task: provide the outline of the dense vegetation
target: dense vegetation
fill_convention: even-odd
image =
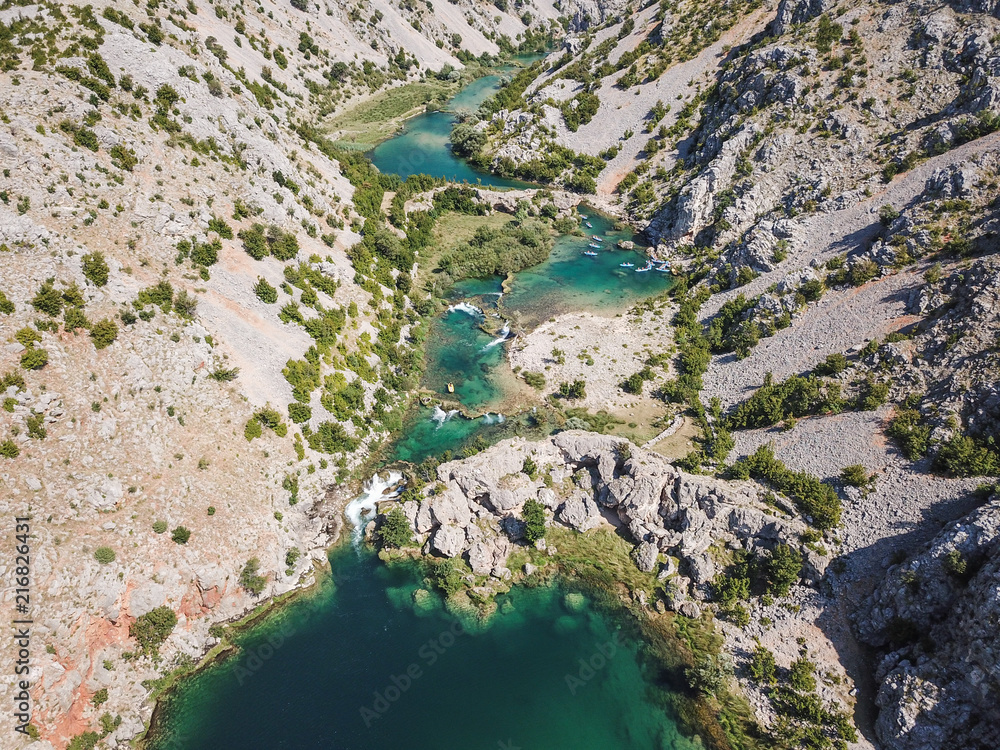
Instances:
[[[760,447],[756,452],[734,464],[731,470],[733,477],[739,479],[753,478],[770,484],[793,500],[801,512],[810,518],[813,525],[820,529],[834,528],[840,523],[841,505],[840,500],[834,488],[808,473],[793,471],[775,456],[772,446],[768,444]]]

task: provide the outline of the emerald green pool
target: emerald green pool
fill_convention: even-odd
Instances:
[[[554,315],[575,311],[587,311],[610,315],[624,312],[639,301],[670,289],[670,274],[654,270],[641,273],[635,271],[648,261],[643,253],[615,248],[618,241],[634,239],[630,232],[614,230],[611,219],[584,211],[590,224],[585,237],[566,235],[558,237],[550,257],[541,264],[520,272],[507,281],[507,292],[501,278],[461,281],[450,291],[453,305],[432,324],[425,355],[424,387],[460,404],[472,413],[499,412],[517,384],[506,363],[505,348],[510,336],[490,335],[481,330],[489,315],[491,329],[496,329],[502,320],[513,321],[514,330],[530,330]],[[478,435],[491,439],[505,434],[495,424],[495,413],[479,419],[468,419],[459,414],[443,416],[431,408],[420,408],[411,413],[391,458],[416,462],[448,450],[457,453]],[[455,393],[447,392],[448,382],[455,385]],[[597,256],[582,255],[591,249]],[[591,243],[600,245],[600,250],[589,247]],[[632,263],[632,267],[622,268],[621,263]],[[594,234],[604,242],[593,241]]]
[[[583,596],[558,587],[518,588],[498,600],[499,611],[487,627],[473,627],[445,611],[437,594],[428,592],[415,566],[383,566],[369,553],[347,547],[330,555],[334,582],[309,599],[296,602],[242,638],[240,654],[193,677],[164,705],[155,750],[274,750],[278,748],[356,750],[558,750],[693,750],[698,746],[682,736],[660,702],[664,696],[651,687],[636,643]]]
[[[702,745],[683,736],[669,713],[669,694],[658,686],[655,670],[645,664],[640,644],[583,596],[560,587],[517,588],[497,600],[499,610],[486,626],[475,626],[449,613],[415,565],[384,566],[368,551],[347,545],[330,554],[333,582],[245,633],[239,641],[240,653],[187,679],[158,710],[154,750],[336,749],[341,750],[694,750]],[[481,416],[473,420],[437,407],[412,410],[394,447],[394,458],[418,462],[427,456],[457,450],[480,435],[492,441],[513,431],[524,435],[537,428],[533,411],[505,418],[496,413],[513,378],[506,369],[504,321],[515,331],[526,330],[553,315],[578,309],[613,314],[669,287],[669,274],[621,269],[623,261],[640,268],[646,256],[610,248],[628,233],[616,233],[605,218],[593,215],[586,233],[605,237],[596,257],[583,256],[590,239],[561,236],[548,260],[509,279],[504,295],[501,278],[463,282],[453,289],[453,307],[437,319],[428,338],[425,386]],[[405,175],[421,172],[498,186],[515,183],[480,174],[452,155],[446,143],[453,115],[444,111],[413,119],[403,134],[377,147],[372,157],[379,168]],[[499,79],[476,81],[451,102],[451,110],[477,106]]]
[[[524,187],[526,183],[497,176],[474,168],[467,162],[452,153],[449,140],[456,114],[466,111],[475,111],[483,101],[498,91],[502,80],[502,74],[480,77],[466,86],[454,97],[443,110],[423,113],[408,120],[400,133],[378,145],[367,155],[381,172],[398,174],[404,178],[417,174],[425,174],[455,181],[494,187]],[[513,67],[505,69],[507,73],[514,71]]]

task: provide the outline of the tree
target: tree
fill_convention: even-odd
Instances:
[[[396,504],[386,516],[384,521],[378,532],[378,538],[383,547],[398,548],[411,545],[413,541],[410,525],[400,506]]]
[[[109,268],[107,263],[103,254],[99,252],[82,255],[82,271],[85,278],[91,283],[98,287],[102,287],[107,284],[109,276]]]
[[[190,538],[191,534],[190,530],[182,526],[177,526],[171,533],[171,539],[178,544],[186,544]]]
[[[31,301],[32,306],[39,312],[43,312],[51,317],[57,317],[61,311],[63,306],[63,299],[59,292],[55,289],[53,280],[49,279],[42,284]]]
[[[258,558],[254,557],[248,560],[241,571],[238,580],[239,585],[250,594],[254,596],[259,596],[263,591],[266,585],[267,581],[266,577],[258,574],[260,563]]]
[[[576,380],[571,383],[567,382],[562,382],[559,387],[559,393],[561,397],[570,400],[574,400],[586,398],[585,381],[581,380]]]
[[[43,368],[48,362],[48,354],[46,350],[41,348],[30,347],[22,353],[20,362],[23,369],[30,370],[37,370]]]
[[[142,652],[148,654],[158,653],[158,648],[170,634],[177,622],[176,615],[173,610],[166,606],[160,606],[141,616],[130,626],[129,635],[136,639]]]
[[[544,537],[545,531],[545,509],[543,504],[534,498],[530,498],[525,501],[523,509],[523,519],[526,525],[525,530],[525,535],[528,541],[533,544],[540,539]]]
[[[263,277],[259,277],[257,282],[254,288],[254,292],[258,299],[267,304],[272,304],[276,302],[278,298],[277,289],[268,283]]]
[[[778,544],[770,555],[762,560],[760,564],[767,583],[768,591],[776,596],[787,596],[791,586],[798,581],[801,572],[802,560],[800,552],[787,544]]]
[[[775,683],[777,670],[776,663],[773,653],[764,646],[757,645],[752,654],[752,658],[748,668],[750,675],[757,683],[765,685],[771,685]]]
[[[94,342],[95,348],[99,350],[107,347],[115,341],[119,332],[117,324],[112,320],[106,318],[96,323],[91,327],[90,336]]]

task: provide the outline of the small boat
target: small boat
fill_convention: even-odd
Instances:
[[[655,268],[656,271],[666,273],[670,273],[670,269],[669,265],[664,264],[666,265],[662,265]]]
[[[641,268],[635,269],[635,272],[640,273],[647,272],[651,270],[652,268],[652,264],[648,263],[646,265]]]
[[[602,249],[602,245],[595,243],[589,243],[588,247],[592,248],[597,249]]]
[[[624,263],[620,263],[620,267],[626,268],[630,268],[634,267],[634,264],[630,262],[622,262]]]
[[[580,214],[581,219],[586,221],[589,217],[586,215]]]
[[[454,383],[450,382],[447,385],[447,390],[450,394],[455,392],[455,388]]]
[[[598,253],[593,251],[585,251],[584,250],[583,255],[591,257],[595,257],[599,254]]]
[[[590,238],[597,242],[603,242],[603,238],[599,236],[595,235]]]
[[[589,228],[592,228],[593,226],[591,222],[587,221],[585,221],[585,226]]]

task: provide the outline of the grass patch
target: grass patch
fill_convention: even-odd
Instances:
[[[384,91],[333,118],[327,125],[330,131],[345,131],[336,142],[337,146],[367,150],[395,134],[405,119],[421,112],[430,104],[443,104],[459,89],[458,84],[434,80],[415,82]]]

